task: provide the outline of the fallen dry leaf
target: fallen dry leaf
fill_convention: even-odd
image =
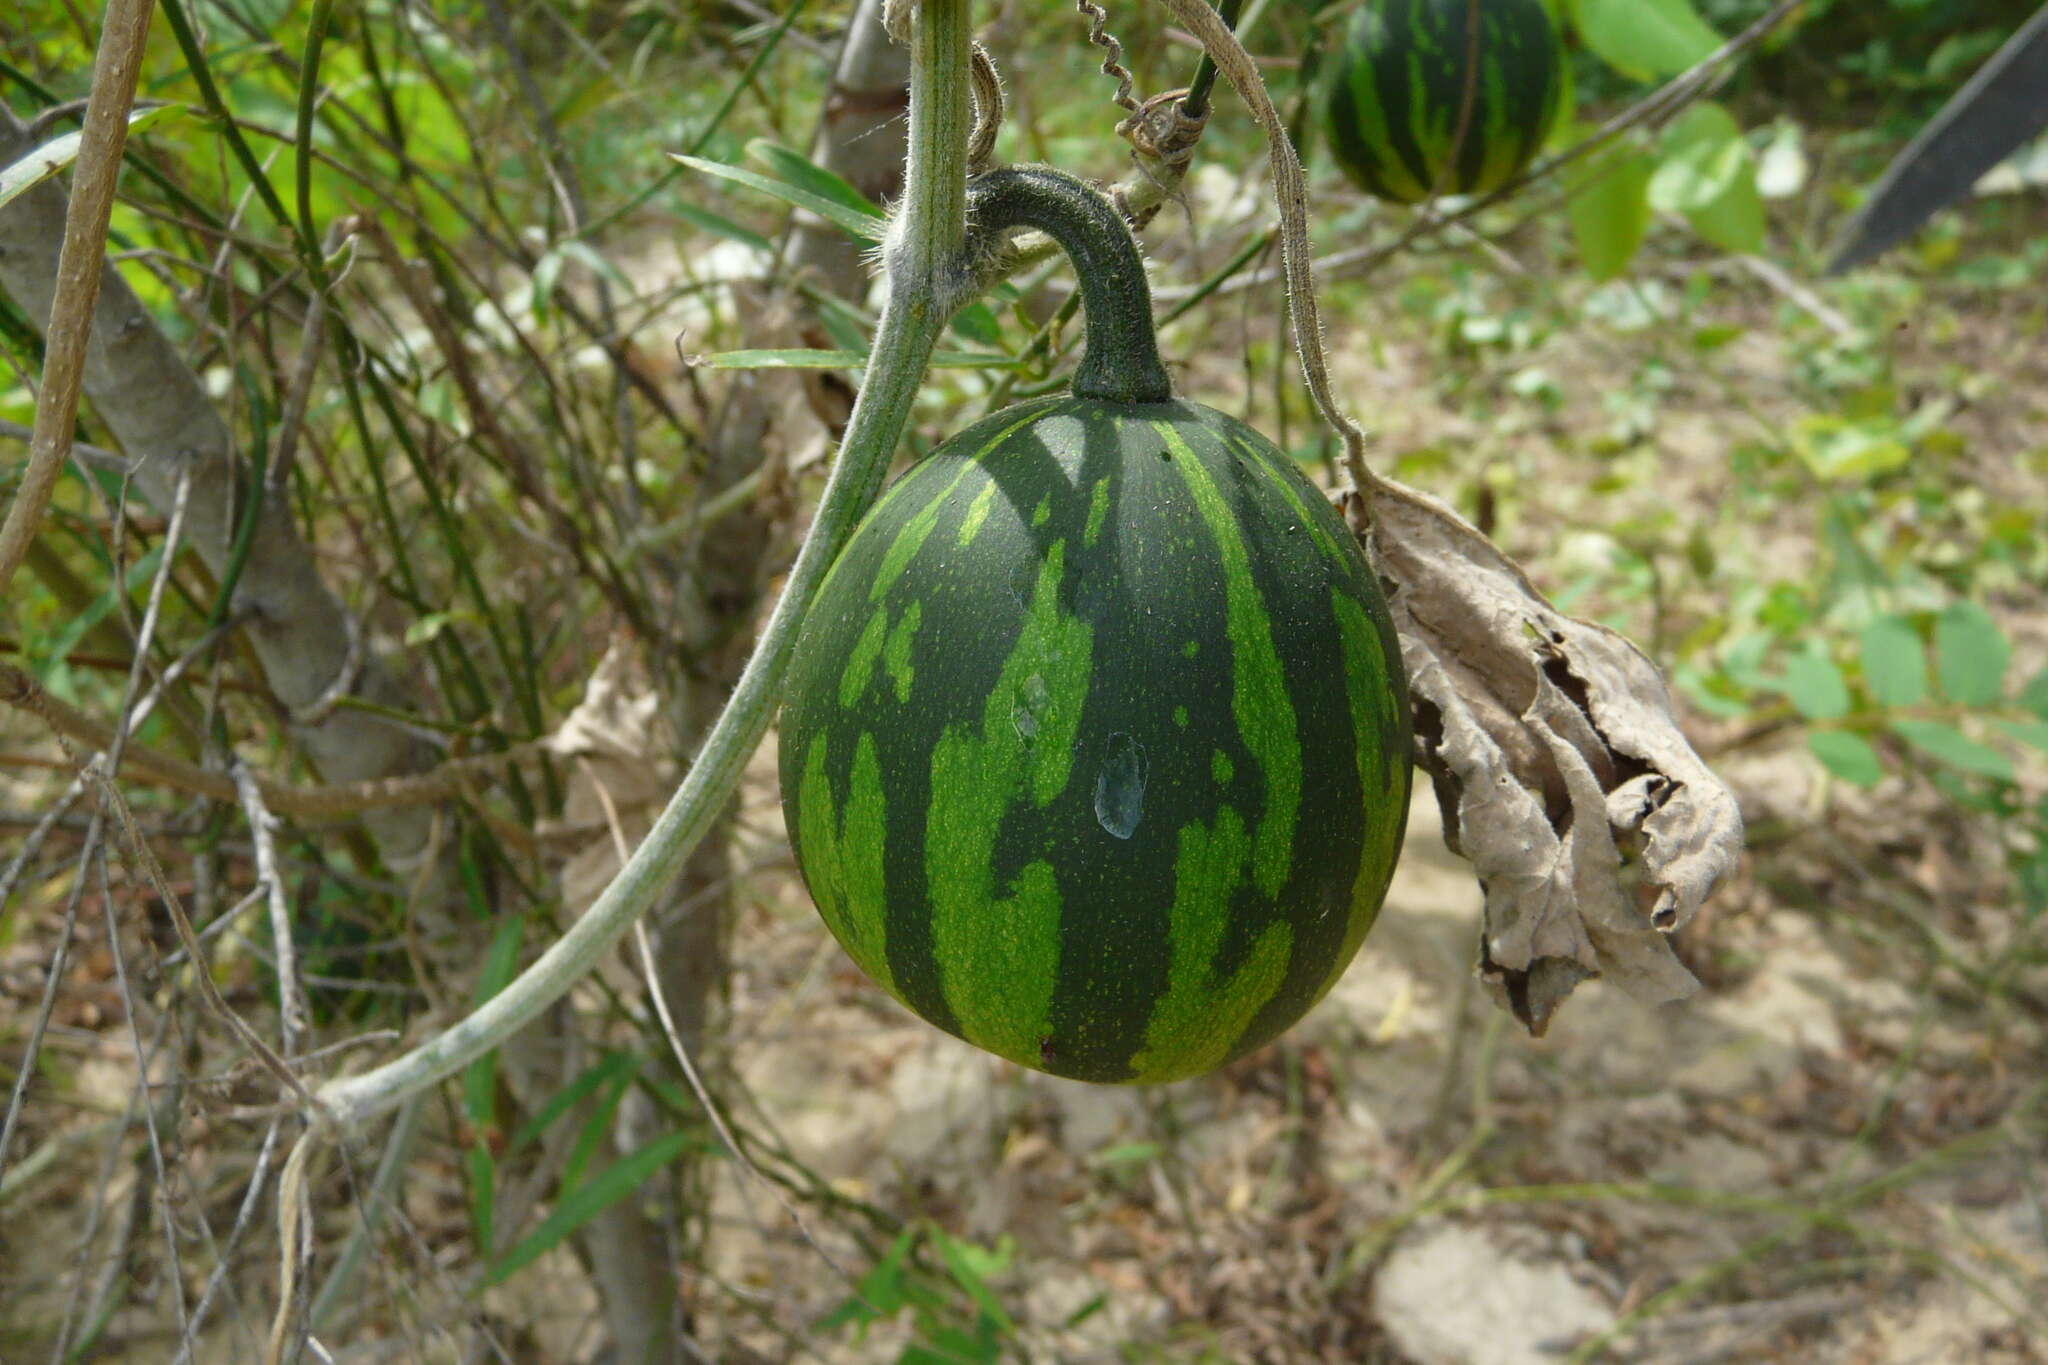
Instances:
[[[1449,847],[1472,863],[1486,899],[1477,966],[1493,997],[1537,1037],[1579,982],[1602,975],[1638,999],[1659,1003],[1688,995],[1699,986],[1664,938],[1687,922],[1741,856],[1743,824],[1733,795],[1696,754],[1672,714],[1670,697],[1656,667],[1629,641],[1606,628],[1565,616],[1548,603],[1511,559],[1438,500],[1390,481],[1378,480],[1365,493],[1346,495],[1345,510],[1388,589],[1415,705],[1417,761],[1433,778]]]

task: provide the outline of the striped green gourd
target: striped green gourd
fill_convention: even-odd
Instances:
[[[1323,121],[1332,156],[1360,188],[1381,199],[1414,204],[1437,194],[1478,195],[1495,191],[1525,170],[1553,125],[1565,84],[1561,41],[1544,0],[1367,0],[1358,8],[1322,89]]]
[[[1056,171],[1017,168],[977,177],[969,203],[977,236],[1025,225],[1048,231],[1075,260],[1087,314],[1087,351],[1070,393],[1012,407],[971,425],[902,476],[861,523],[824,583],[795,646],[780,729],[783,812],[803,875],[824,919],[859,967],[925,1020],[1012,1061],[1063,1076],[1102,1082],[1164,1082],[1205,1072],[1266,1042],[1296,1021],[1338,978],[1376,917],[1398,853],[1408,807],[1410,732],[1405,680],[1384,599],[1353,537],[1319,491],[1266,439],[1221,412],[1173,399],[1154,341],[1144,272],[1127,227],[1101,194]]]

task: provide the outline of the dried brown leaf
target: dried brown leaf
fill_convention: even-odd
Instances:
[[[1564,616],[1546,601],[1515,562],[1443,503],[1383,479],[1347,498],[1346,511],[1388,589],[1415,706],[1417,761],[1432,775],[1450,847],[1472,863],[1486,898],[1478,966],[1496,1000],[1539,1037],[1562,1000],[1583,980],[1602,975],[1638,999],[1661,1003],[1688,995],[1699,986],[1664,938],[1687,922],[1740,857],[1743,825],[1733,795],[1699,758],[1680,729],[1659,671],[1632,643],[1604,627]]]
[[[563,897],[570,914],[581,915],[611,881],[621,865],[619,839],[630,849],[643,838],[676,781],[657,696],[641,660],[637,642],[628,634],[616,636],[588,680],[582,700],[544,742],[549,751],[572,762],[561,820],[542,823],[541,834],[561,829],[594,829],[598,831],[574,852],[562,872]]]

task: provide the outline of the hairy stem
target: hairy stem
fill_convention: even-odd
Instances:
[[[1036,228],[1054,239],[1073,263],[1086,313],[1086,353],[1071,385],[1074,395],[1124,403],[1157,403],[1171,400],[1171,385],[1157,347],[1148,282],[1131,230],[1106,196],[1075,177],[1044,166],[989,171],[975,178],[969,194],[976,233],[995,235],[1016,227]]]

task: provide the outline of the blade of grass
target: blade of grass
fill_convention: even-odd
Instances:
[[[487,1286],[499,1284],[549,1251],[613,1203],[630,1195],[658,1170],[701,1141],[689,1132],[675,1132],[659,1138],[574,1188],[563,1197],[535,1231],[520,1241],[494,1262],[483,1280]]]
[[[84,136],[83,130],[60,136],[38,147],[0,171],[0,210],[25,191],[68,168],[77,158]],[[176,105],[161,105],[129,113],[127,120],[127,133],[131,136],[185,113],[184,107]]]
[[[805,188],[737,167],[693,156],[670,153],[671,160],[705,174],[749,187],[827,219],[858,240],[871,243],[880,241],[886,223],[880,216],[858,210]]]

